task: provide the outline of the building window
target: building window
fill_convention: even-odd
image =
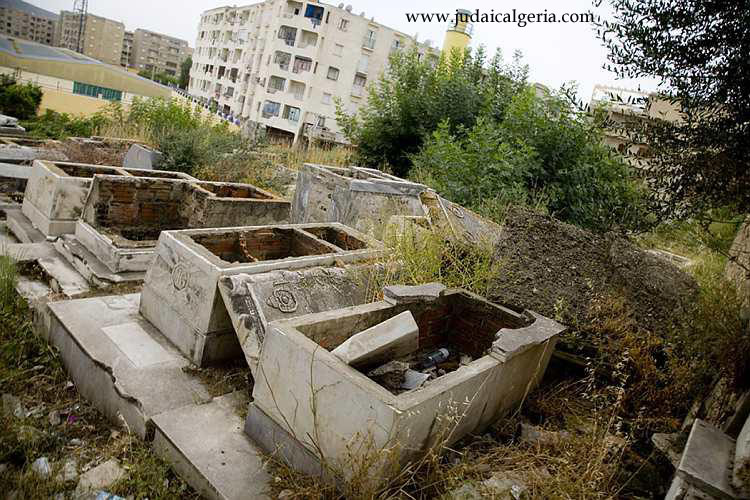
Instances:
[[[366,77],[365,77],[361,75],[355,75],[354,82],[354,86],[360,87],[364,87],[366,84]]]
[[[287,26],[281,26],[278,32],[278,38],[284,40],[286,44],[293,47],[296,39],[296,35],[297,29]]]
[[[277,102],[270,101],[266,101],[263,107],[262,116],[265,118],[275,117],[279,115],[281,104]]]
[[[286,119],[293,122],[298,122],[300,118],[300,108],[290,106],[286,105],[283,113],[282,118]]]
[[[312,66],[312,60],[307,58],[303,58],[296,56],[294,61],[293,72],[296,73],[307,72],[311,70]]]
[[[92,85],[78,82],[74,82],[73,92],[76,94],[89,96],[98,98],[99,97],[113,101],[120,101],[122,98],[122,91],[111,89]]]
[[[330,66],[328,70],[327,78],[334,81],[337,81],[339,76],[339,69],[334,67]]]
[[[342,18],[339,23],[338,28],[339,30],[344,31],[348,31],[349,20],[347,19]]]
[[[328,93],[323,93],[322,99],[322,103],[326,105],[330,105],[332,100],[332,94]]]
[[[274,91],[279,91],[283,92],[285,85],[285,79],[275,76],[271,76],[269,80],[269,86],[268,88],[269,92]]]
[[[363,40],[363,46],[370,49],[374,49],[376,40],[376,35],[375,31],[371,30],[367,30],[367,34],[365,36]]]
[[[335,44],[333,51],[333,54],[337,56],[342,56],[344,46],[340,44]]]

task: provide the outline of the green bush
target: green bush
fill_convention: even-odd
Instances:
[[[96,114],[88,118],[79,116],[73,117],[66,113],[60,113],[47,109],[44,114],[33,119],[20,122],[32,136],[40,138],[58,139],[63,139],[70,136],[79,137],[89,137],[96,134],[100,127],[106,122],[106,118],[100,114]]]
[[[457,133],[451,133],[448,123],[444,121],[427,141],[419,153],[411,157],[415,167],[413,177],[432,186],[449,199],[494,218],[509,203],[537,206],[541,204],[549,212],[560,219],[592,230],[605,231],[615,228],[638,229],[647,223],[641,188],[630,176],[627,165],[604,146],[596,123],[577,117],[569,104],[561,97],[537,97],[531,88],[512,97],[501,121],[482,116],[472,128],[459,128]]]
[[[37,113],[41,102],[43,93],[40,87],[32,83],[20,84],[15,81],[15,79],[3,74],[0,78],[0,109],[2,113],[19,119],[24,120],[34,117]]]

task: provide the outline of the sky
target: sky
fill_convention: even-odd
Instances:
[[[541,83],[556,89],[565,82],[577,81],[579,99],[589,102],[595,84],[612,85],[632,89],[655,90],[657,81],[649,80],[619,80],[602,66],[607,62],[607,52],[597,38],[593,27],[586,23],[536,23],[521,27],[511,23],[475,23],[472,47],[484,45],[491,54],[499,47],[508,62],[516,50],[522,51],[524,61],[529,67],[531,81]],[[407,22],[406,12],[439,12],[454,13],[458,7],[482,13],[498,12],[540,12],[555,13],[558,17],[564,13],[582,13],[592,10],[597,14],[608,15],[605,7],[595,8],[590,0],[465,0],[347,0],[356,15],[364,11],[368,18],[374,17],[375,21],[410,35],[417,35],[421,41],[428,39],[441,46],[447,26],[438,22]],[[143,28],[185,39],[194,47],[200,12],[225,5],[242,5],[254,3],[229,4],[216,0],[89,0],[88,12],[124,22],[127,30]],[[38,6],[54,12],[72,9],[73,0],[26,0]]]

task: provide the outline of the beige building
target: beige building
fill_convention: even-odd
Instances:
[[[0,34],[3,34],[48,45],[53,45],[58,15],[30,4],[21,0],[1,0],[0,5]]]
[[[123,67],[128,68],[132,67],[131,63],[132,51],[133,51],[134,33],[131,31],[125,31],[124,33],[120,64]]]
[[[86,14],[81,23],[81,15],[77,13],[68,11],[61,11],[56,31],[55,45],[79,52],[89,57],[96,59],[105,63],[119,66],[121,64],[125,29],[124,23],[91,14]],[[81,26],[83,30],[82,46],[80,51],[78,45]]]
[[[129,60],[129,65],[139,71],[152,71],[156,74],[163,73],[177,77],[180,71],[180,64],[192,53],[187,41],[166,35],[143,29],[136,29],[133,35],[132,44],[132,49]]]
[[[376,80],[385,69],[390,53],[415,45],[414,38],[378,23],[364,14],[354,14],[351,6],[334,6],[313,1],[267,0],[256,4],[240,7],[222,7],[206,11],[201,16],[188,89],[189,94],[205,103],[216,102],[219,110],[251,129],[259,126],[266,129],[271,136],[290,141],[313,138],[333,142],[345,141],[335,121],[335,99],[340,99],[345,109],[354,112],[367,100],[367,85]],[[437,61],[440,52],[428,43],[418,44],[421,56]]]

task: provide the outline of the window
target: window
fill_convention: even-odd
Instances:
[[[361,58],[358,65],[358,72],[365,74],[368,72],[369,60],[369,56],[365,54],[362,54]]]
[[[78,82],[74,82],[73,92],[77,94],[106,99],[114,101],[120,101],[122,97],[122,91],[111,89]]]
[[[319,127],[324,128],[325,126],[325,120],[326,120],[325,116],[320,116],[320,115],[317,117],[317,121],[316,126]]]
[[[271,76],[269,80],[269,84],[268,88],[269,92],[274,91],[284,91],[285,83],[285,79],[275,76]]]
[[[355,75],[354,81],[354,85],[358,87],[364,87],[366,84],[366,77],[365,77],[361,75]]]
[[[331,103],[332,98],[332,94],[328,93],[323,93],[322,99],[322,103],[326,105],[330,105]]]
[[[339,69],[334,67],[330,66],[328,70],[327,77],[329,79],[335,81],[337,81],[339,76]]]
[[[266,101],[263,107],[262,116],[265,118],[274,117],[279,115],[281,104],[277,102],[270,101]]]
[[[342,18],[339,23],[338,28],[339,30],[344,31],[348,31],[349,20],[347,19]]]
[[[293,72],[298,73],[310,71],[312,67],[312,60],[307,58],[303,58],[296,56],[294,61]]]
[[[298,122],[300,117],[300,108],[290,106],[286,105],[282,116],[283,118],[293,122]]]
[[[335,44],[333,51],[333,54],[337,56],[342,56],[344,46],[340,44]]]
[[[371,30],[367,30],[367,34],[365,36],[363,40],[363,46],[370,49],[374,49],[376,40],[376,35],[375,31]]]
[[[297,29],[287,26],[281,26],[278,32],[278,38],[284,40],[286,44],[290,46],[294,46],[296,35]]]

